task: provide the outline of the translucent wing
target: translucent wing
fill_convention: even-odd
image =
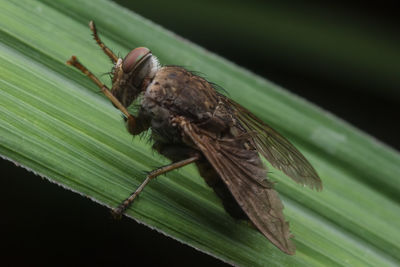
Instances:
[[[322,189],[322,182],[315,170],[303,155],[285,138],[242,106],[220,94],[220,99],[227,107],[231,109],[235,116],[246,130],[254,133],[253,138],[258,151],[275,167],[282,171],[298,183],[309,186],[311,188],[316,188],[318,191]]]
[[[257,151],[244,148],[241,143],[234,139],[228,138],[215,138],[193,124],[181,117],[180,116],[177,120],[184,134],[185,138],[189,138],[202,152],[206,158],[219,175],[228,188],[239,205],[258,229],[265,236],[276,246],[284,252],[288,254],[295,254],[295,246],[290,239],[289,225],[285,220],[282,212],[283,206],[276,191],[272,188],[272,184],[266,180],[266,170],[261,161]]]

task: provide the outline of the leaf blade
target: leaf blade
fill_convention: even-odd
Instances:
[[[129,46],[143,45],[150,46],[163,62],[194,66],[227,89],[232,96],[269,123],[288,134],[321,174],[325,187],[324,192],[320,194],[296,187],[281,174],[272,173],[272,178],[279,181],[278,190],[285,195],[286,214],[296,235],[299,249],[297,256],[289,257],[278,252],[258,233],[246,225],[235,222],[225,214],[217,200],[192,168],[168,175],[171,179],[160,179],[152,183],[130,211],[129,215],[182,241],[230,262],[246,265],[317,265],[327,263],[346,264],[339,255],[357,265],[396,265],[399,239],[395,231],[397,225],[388,224],[389,219],[397,223],[399,204],[389,198],[388,190],[381,193],[372,187],[371,182],[381,175],[390,179],[377,181],[377,185],[399,191],[398,179],[393,175],[399,172],[400,160],[398,154],[348,125],[300,99],[218,57],[179,39],[157,26],[108,2],[95,0],[88,3],[61,1],[57,3],[28,1],[1,3],[6,19],[0,22],[2,45],[0,55],[0,77],[1,87],[0,113],[1,137],[0,148],[3,154],[70,188],[94,199],[107,206],[114,206],[130,192],[143,178],[141,171],[166,161],[152,154],[148,145],[137,139],[132,139],[123,127],[121,118],[108,102],[90,91],[95,89],[84,76],[64,66],[64,61],[73,53],[98,74],[105,71],[110,65],[90,38],[86,20],[95,19],[105,42],[123,54],[129,50]],[[368,213],[368,206],[378,201],[388,208],[381,210],[377,219]],[[353,249],[361,253],[366,246],[371,253],[367,255],[354,255]],[[351,187],[359,187],[360,194],[353,197]],[[341,233],[340,238],[328,233],[333,229]],[[374,169],[370,160],[376,161],[382,168]],[[356,224],[356,218],[361,218],[368,225]],[[319,228],[319,233],[307,226],[311,223]],[[331,228],[324,218],[328,218],[335,226]],[[337,137],[329,139],[321,138],[324,134]],[[255,102],[248,98],[249,93],[260,102]],[[111,14],[116,20],[111,21],[105,19]],[[360,179],[365,173],[370,173],[366,180]],[[131,29],[119,25],[136,25]],[[303,222],[302,217],[313,218]],[[351,213],[359,209],[356,217]],[[346,245],[344,249],[334,243]],[[345,209],[350,203],[353,208]],[[77,159],[77,154],[85,156]]]

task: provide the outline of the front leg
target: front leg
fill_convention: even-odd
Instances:
[[[79,62],[75,56],[72,56],[67,62],[67,64],[73,66],[81,71],[91,79],[102,91],[107,98],[111,101],[113,105],[121,111],[125,116],[128,131],[133,135],[136,135],[148,129],[150,125],[150,120],[144,115],[142,111],[139,111],[137,118],[130,114],[126,108],[111,92],[105,85],[84,66]],[[94,29],[95,38],[97,36]]]
[[[151,118],[150,118],[144,113],[142,109],[140,109],[138,114],[135,118],[131,113],[129,117],[125,117],[126,123],[126,127],[129,133],[133,135],[137,135],[149,129],[151,121]]]
[[[72,56],[66,63],[76,68],[82,72],[92,80],[101,90],[106,97],[111,101],[113,105],[119,109],[129,120],[134,120],[134,118],[127,110],[117,98],[113,95],[108,87],[104,84],[92,73],[83,65],[81,64],[75,56]]]

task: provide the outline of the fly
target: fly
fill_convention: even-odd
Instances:
[[[200,174],[221,200],[226,211],[234,218],[250,220],[261,233],[286,254],[295,254],[295,246],[291,240],[289,225],[285,220],[283,213],[283,205],[271,182],[267,178],[267,170],[258,154],[263,155],[270,163],[298,183],[321,190],[322,182],[315,170],[302,154],[285,138],[242,106],[216,91],[211,83],[179,66],[161,66],[158,60],[147,47],[137,47],[126,55],[124,59],[118,57],[100,40],[94,23],[90,21],[89,25],[95,40],[114,65],[112,73],[112,89],[108,88],[73,56],[66,62],[81,71],[90,78],[125,116],[127,130],[133,135],[137,135],[151,128],[152,132],[153,148],[159,153],[171,160],[171,164],[159,168],[150,172],[140,186],[117,207],[112,210],[115,215],[122,215],[149,182],[157,176],[192,163],[196,164]],[[137,116],[130,114],[126,108],[141,95],[140,106]]]

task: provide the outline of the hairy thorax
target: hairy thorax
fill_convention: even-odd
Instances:
[[[162,138],[169,142],[177,142],[179,138],[175,129],[170,123],[170,118],[174,116],[183,116],[198,125],[201,125],[207,128],[212,128],[215,133],[223,131],[227,126],[226,122],[222,120],[218,121],[218,115],[216,112],[218,105],[218,96],[213,87],[205,80],[180,67],[172,66],[161,67],[145,91],[143,100],[141,104],[142,108],[151,119],[151,127],[157,136],[155,138]]]

